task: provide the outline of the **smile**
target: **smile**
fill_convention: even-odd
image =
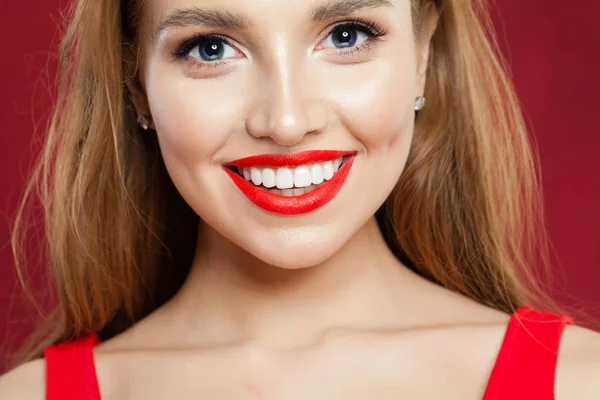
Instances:
[[[267,211],[282,215],[296,215],[311,212],[325,205],[335,197],[345,182],[354,160],[356,153],[347,151],[307,151],[290,155],[282,154],[269,154],[253,156],[233,161],[226,164],[223,168],[238,188],[253,204]]]

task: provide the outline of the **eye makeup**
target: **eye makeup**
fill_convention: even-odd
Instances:
[[[317,47],[317,51],[324,51],[335,56],[339,56],[345,59],[355,57],[369,49],[388,33],[379,23],[360,18],[339,22],[328,29],[326,34]],[[213,69],[229,64],[234,60],[244,56],[231,39],[226,36],[217,34],[196,34],[180,41],[171,54],[172,59],[185,61],[193,68],[201,70],[207,68]],[[334,47],[322,47],[321,43],[332,36]],[[362,42],[356,44],[361,35],[365,38]],[[227,58],[223,57],[228,53],[233,56]]]

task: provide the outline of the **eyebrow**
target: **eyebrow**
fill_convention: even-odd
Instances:
[[[250,25],[247,19],[240,15],[232,13],[226,10],[216,9],[201,9],[197,7],[183,9],[178,9],[168,15],[159,25],[156,32],[158,37],[164,31],[176,27],[198,26],[196,25],[211,27],[229,28],[231,29],[246,30]]]
[[[317,7],[311,14],[312,20],[317,22],[340,17],[347,16],[361,9],[367,8],[388,7],[392,7],[392,2],[389,0],[331,0],[326,3]]]
[[[157,38],[165,31],[175,27],[201,26],[240,30],[246,30],[252,25],[246,17],[240,14],[236,14],[226,10],[218,9],[203,9],[196,7],[190,8],[178,9],[169,14],[158,26],[156,32]],[[381,7],[385,6],[389,7],[393,6],[391,0],[329,0],[325,4],[319,5],[310,13],[312,21],[319,22],[330,19],[349,15],[361,9]]]

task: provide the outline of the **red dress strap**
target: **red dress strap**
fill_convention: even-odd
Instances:
[[[561,337],[566,325],[574,323],[570,316],[561,316],[545,312],[539,312],[523,305],[514,313],[508,325],[502,346],[493,369],[483,400],[554,400],[555,374]]]
[[[100,342],[95,334],[91,334],[73,342],[67,342],[49,346],[45,348],[44,353],[46,365],[46,400],[101,400],[94,362],[93,353],[93,347]]]

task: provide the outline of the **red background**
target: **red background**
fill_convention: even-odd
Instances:
[[[557,257],[554,261],[556,297],[570,305],[583,305],[590,314],[600,318],[600,234],[600,132],[597,125],[600,103],[600,0],[581,0],[573,4],[560,0],[497,0],[494,16],[500,35],[500,42],[511,64],[517,90],[539,146],[543,171],[548,225]],[[57,42],[58,6],[66,0],[3,0],[0,9],[0,115],[1,126],[0,141],[0,372],[6,361],[6,354],[21,342],[23,336],[31,330],[33,314],[25,307],[26,302],[17,285],[9,243],[9,227],[35,148],[31,145],[34,126],[43,127],[51,99],[49,90],[55,67],[54,57],[48,57],[49,51]]]

